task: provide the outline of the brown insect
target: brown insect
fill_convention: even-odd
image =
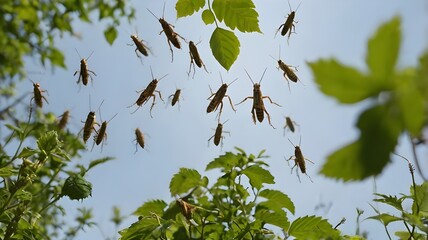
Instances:
[[[43,96],[43,93],[48,91],[46,90],[42,90],[39,83],[34,83],[33,81],[33,94],[34,94],[30,101],[34,99],[35,104],[39,107],[42,108],[43,106],[43,98],[48,104],[48,102],[45,96]]]
[[[139,54],[137,53],[139,52],[145,56],[149,56],[148,55],[149,48],[143,43],[143,40],[140,40],[137,35],[132,35],[130,36],[132,40],[136,47],[135,50],[135,54],[136,52],[137,57],[141,58]]]
[[[296,83],[300,80],[291,68],[294,68],[296,72],[297,70],[297,68],[293,66],[285,64],[281,59],[276,60],[276,59],[271,56],[278,64],[278,66],[277,68],[282,70],[284,78],[287,80],[289,90],[290,90],[290,86],[289,81],[291,81]],[[279,47],[279,51],[280,53],[280,49]],[[280,57],[280,54],[279,55]]]
[[[293,11],[292,12],[290,3],[288,2],[291,13],[289,14],[284,24],[281,24],[277,31],[276,30],[275,36],[282,27],[281,34],[283,36],[285,36],[287,33],[288,31],[288,36],[287,43],[292,33],[295,33],[295,27],[294,23],[297,23],[297,21],[294,21],[295,15],[295,13],[300,6],[301,2],[295,11]]]
[[[256,124],[256,117],[257,115],[257,120],[261,123],[264,119],[264,113],[266,113],[270,126],[275,129],[275,128],[271,123],[270,115],[269,114],[265,108],[263,100],[264,98],[268,98],[271,103],[281,107],[282,106],[278,104],[274,102],[273,102],[269,96],[263,96],[263,95],[260,88],[260,84],[262,80],[267,69],[268,68],[266,68],[262,75],[261,79],[260,79],[259,83],[254,83],[254,82],[246,70],[245,71],[253,84],[253,97],[249,96],[247,97],[239,103],[237,105],[241,104],[242,103],[248,99],[253,99],[253,104],[252,109],[251,111],[254,124]]]
[[[285,124],[283,128],[284,130],[284,134],[285,136],[285,131],[287,127],[291,132],[293,132],[294,134],[295,130],[295,125],[298,126],[299,126],[298,124],[289,117],[287,117],[289,116],[285,117]]]
[[[172,97],[171,104],[173,106],[177,103],[179,103],[181,93],[181,89],[176,89],[175,93],[170,95],[169,98],[170,100]]]
[[[193,66],[194,73],[193,76],[194,78],[195,72],[195,64],[200,68],[203,66],[206,72],[208,73],[208,72],[205,65],[199,55],[196,45],[191,41],[189,43],[189,52],[191,60],[191,63],[190,63],[188,75],[190,75],[191,71],[191,67]]]
[[[90,137],[92,133],[92,130],[96,129],[94,127],[95,124],[99,124],[96,121],[96,115],[95,111],[90,111],[86,119],[83,130],[83,139],[85,144]]]
[[[118,113],[117,113],[108,121],[103,121],[100,127],[97,132],[97,134],[94,138],[96,145],[99,145],[105,139],[107,139],[107,135],[106,131],[107,129],[107,125],[112,119],[116,117]],[[100,119],[101,117],[101,111],[100,113]]]
[[[92,56],[93,52],[91,53],[89,57],[85,59],[81,57],[77,50],[76,51],[81,59],[80,62],[80,71],[77,70],[74,74],[73,76],[75,76],[79,71],[79,77],[77,83],[78,84],[79,84],[81,80],[83,84],[84,85],[86,86],[89,80],[89,77],[92,81],[92,76],[90,75],[91,73],[95,75],[96,77],[96,73],[91,70],[90,71],[87,64],[87,60]]]
[[[176,202],[180,207],[181,211],[185,218],[189,221],[192,219],[193,215],[193,213],[196,209],[196,207],[188,203],[180,198],[181,199],[177,199]]]
[[[133,105],[127,107],[129,108],[135,105],[135,103],[138,107],[133,113],[134,113],[144,104],[152,97],[153,97],[153,101],[150,110],[150,115],[153,119],[152,112],[152,110],[155,104],[155,101],[156,97],[154,93],[154,91],[158,93],[161,100],[164,101],[161,95],[160,91],[156,90],[157,84],[160,80],[167,76],[168,74],[165,75],[158,80],[153,77],[152,69],[150,68],[151,69],[151,73],[153,80],[147,85],[146,89],[145,89],[141,91],[137,91],[137,93],[141,93],[139,97]]]
[[[223,98],[226,97],[228,98],[231,106],[234,111],[236,112],[235,107],[234,109],[232,101],[230,97],[231,96],[226,95],[227,89],[231,84],[237,80],[237,78],[234,80],[228,85],[225,83],[224,84],[220,73],[222,84],[216,93],[213,93],[210,87],[211,94],[209,98],[206,100],[212,99],[207,108],[207,113],[209,113],[216,110],[220,106],[219,114],[218,115],[218,119],[220,119],[223,107]]]
[[[137,148],[137,144],[141,146],[140,147],[144,149],[145,145],[144,135],[143,134],[139,128],[136,128],[135,131],[136,138],[135,141],[137,142],[136,145],[136,151],[135,151],[136,153],[138,149]]]
[[[222,136],[223,130],[223,125],[229,120],[227,120],[222,124],[219,122],[215,130],[215,134],[211,137],[208,140],[208,142],[212,139],[214,138],[213,142],[217,147],[220,143],[221,142],[223,146],[223,140],[224,136]],[[230,133],[225,131],[225,133]]]
[[[173,28],[174,26],[165,21],[164,16],[165,5],[164,3],[163,12],[163,17],[161,18],[159,18],[153,13],[148,9],[147,10],[157,19],[158,19],[161,25],[163,30],[159,33],[159,35],[163,33],[161,32],[164,32],[167,38],[167,40],[172,56],[172,62],[173,60],[173,51],[170,43],[172,43],[177,49],[181,49],[181,45],[179,40],[178,37],[182,38],[184,41],[184,38],[179,35],[179,34],[175,32]]]
[[[63,130],[66,126],[67,125],[70,113],[70,112],[71,111],[67,110],[61,115],[61,119],[59,120],[58,127],[59,129]]]
[[[313,182],[309,175],[306,172],[305,160],[310,162],[313,163],[312,161],[304,157],[300,148],[301,141],[301,137],[298,146],[296,146],[288,139],[293,146],[295,147],[294,156],[291,156],[287,161],[293,160],[295,161],[295,165],[292,167],[291,172],[292,172],[295,167],[298,166],[303,174],[304,174],[309,178],[311,182]],[[296,173],[300,183],[300,178],[298,173],[298,169],[296,169]]]

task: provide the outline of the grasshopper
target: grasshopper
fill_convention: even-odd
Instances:
[[[95,75],[96,77],[96,73],[91,70],[89,70],[87,62],[88,59],[92,56],[93,52],[92,52],[88,58],[81,58],[80,54],[78,52],[76,48],[76,51],[81,59],[80,62],[80,71],[76,70],[73,76],[75,76],[79,71],[79,77],[77,83],[78,84],[79,84],[81,80],[83,84],[84,85],[86,86],[89,80],[89,77],[92,81],[92,76],[90,75],[91,73]]]
[[[304,174],[309,178],[311,182],[313,182],[309,175],[306,172],[305,160],[310,162],[313,163],[312,161],[304,157],[300,148],[301,142],[301,137],[298,146],[296,146],[292,143],[290,139],[288,139],[291,144],[295,147],[294,155],[290,157],[287,161],[293,160],[295,161],[295,165],[292,167],[291,172],[292,172],[295,167],[298,166],[303,174]],[[300,179],[297,168],[296,170],[296,173],[300,183]]]
[[[206,72],[208,73],[208,72],[205,65],[200,57],[199,53],[195,44],[191,41],[189,43],[189,52],[191,60],[191,63],[190,63],[188,75],[190,75],[191,71],[191,67],[193,66],[194,73],[193,76],[194,78],[195,72],[195,64],[200,68],[203,66]]]
[[[236,112],[235,107],[234,109],[232,101],[230,97],[231,96],[226,95],[227,87],[237,80],[237,78],[234,80],[228,85],[225,83],[224,84],[220,73],[222,84],[216,93],[212,93],[212,91],[210,87],[211,95],[207,100],[212,99],[207,108],[207,113],[209,113],[216,110],[220,105],[219,115],[218,113],[218,118],[220,121],[220,117],[222,112],[223,107],[223,103],[222,101],[224,97],[227,97],[233,110]]]
[[[281,33],[282,36],[285,36],[287,33],[288,31],[288,35],[287,42],[288,42],[290,37],[292,33],[295,33],[295,27],[294,23],[297,23],[297,21],[294,21],[295,16],[295,12],[297,11],[300,6],[301,2],[295,11],[293,11],[292,12],[290,3],[288,2],[291,13],[289,14],[284,24],[281,24],[279,28],[277,30],[275,34],[276,37],[276,35],[281,28],[282,28]]]

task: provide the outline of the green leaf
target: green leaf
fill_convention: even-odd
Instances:
[[[158,220],[154,217],[146,217],[140,219],[136,222],[131,225],[130,227],[123,230],[119,231],[119,233],[121,236],[120,240],[127,240],[148,239],[153,239],[150,237],[154,237],[150,234],[159,226]]]
[[[265,222],[265,223],[274,225],[284,229],[288,228],[290,224],[286,215],[286,212],[282,211],[280,211],[272,212],[266,209],[261,209],[257,211],[256,210],[255,217],[257,220]]]
[[[15,132],[22,134],[24,132],[23,129],[20,128],[10,124],[5,124],[5,126],[9,129],[13,131],[17,131]]]
[[[60,143],[58,139],[58,135],[57,135],[56,131],[51,131],[47,132],[43,135],[37,140],[37,144],[40,150],[42,150],[46,152],[47,153],[49,153],[59,146]]]
[[[383,214],[379,214],[374,216],[369,217],[366,219],[372,219],[377,220],[383,224],[383,225],[387,226],[389,223],[398,221],[402,221],[402,218],[401,218],[391,215],[384,213]]]
[[[308,63],[313,73],[315,79],[321,91],[325,94],[336,98],[339,102],[348,104],[358,102],[375,95],[379,92],[373,88],[372,80],[355,68],[344,65],[333,59],[327,59],[325,60],[319,60],[316,62]]]
[[[416,239],[423,239],[427,237],[425,236],[427,235],[415,232],[414,232],[412,236],[410,234],[408,231],[398,231],[393,234],[398,237],[399,240],[403,240]]]
[[[378,82],[382,84],[386,84],[392,74],[393,74],[395,65],[398,58],[399,51],[401,39],[401,31],[400,26],[401,21],[399,17],[395,17],[391,20],[383,24],[379,27],[374,35],[369,39],[368,44],[368,49],[366,58],[366,62],[368,66],[371,71],[372,75]]]
[[[397,104],[401,111],[401,117],[404,125],[407,130],[414,136],[419,136],[423,127],[424,123],[424,99],[422,93],[420,92],[416,83],[414,80],[414,76],[413,71],[406,71],[401,73],[395,78],[397,79],[394,94],[397,100]]]
[[[18,173],[18,171],[14,169],[14,168],[10,166],[5,166],[7,167],[0,168],[0,177],[3,178],[12,176]]]
[[[92,168],[100,164],[102,164],[109,161],[116,159],[112,157],[105,157],[103,158],[102,158],[91,161],[86,171],[88,171]]]
[[[165,208],[167,207],[167,203],[162,200],[152,200],[146,202],[141,206],[134,211],[133,215],[140,216],[150,216],[152,212],[159,216],[162,216]]]
[[[236,60],[239,54],[240,50],[240,43],[238,39],[233,32],[217,27],[214,31],[211,37],[210,42],[210,46],[213,54],[216,59],[220,64],[222,66],[227,70],[231,69],[230,68]]]
[[[306,217],[301,217],[292,222],[290,227],[288,231],[288,235],[293,236],[299,239],[321,239],[321,238],[315,236],[322,236],[322,240],[323,239],[328,239],[328,237],[338,234],[326,220],[316,216],[304,216]]]
[[[118,33],[115,27],[116,26],[111,25],[105,29],[104,34],[105,38],[110,45],[112,45],[117,37]]]
[[[201,16],[203,21],[206,25],[211,24],[215,22],[215,17],[213,13],[208,9],[207,9],[203,11]]]
[[[175,195],[179,194],[186,193],[191,189],[200,185],[204,183],[203,182],[201,178],[201,176],[198,171],[194,170],[195,169],[180,168],[179,172],[173,176],[173,177],[170,182],[170,187],[169,185],[171,195]]]
[[[63,68],[66,68],[65,62],[65,58],[62,52],[59,50],[55,48],[52,48],[50,54],[49,58],[53,65],[59,66]]]
[[[424,183],[420,185],[416,185],[416,199],[415,196],[415,192],[412,186],[411,189],[412,196],[414,200],[412,207],[413,212],[416,213],[417,211],[417,209],[416,202],[419,206],[419,211],[428,214],[428,183],[426,180]]]
[[[262,188],[264,182],[265,183],[270,184],[274,184],[274,178],[269,171],[266,170],[256,165],[247,168],[242,171],[242,173],[246,175],[249,179],[251,185],[259,190]]]
[[[339,179],[344,181],[355,180],[361,180],[371,176],[379,174],[384,168],[390,160],[389,155],[395,148],[399,136],[401,132],[401,125],[396,116],[391,113],[387,107],[383,106],[375,106],[360,114],[357,125],[360,130],[361,134],[360,138],[356,141],[340,149],[328,156],[327,161],[322,168],[321,173],[328,177]]]
[[[233,30],[237,27],[240,32],[261,32],[258,23],[258,14],[255,8],[254,3],[250,0],[232,0],[234,1],[226,0],[213,0],[212,8],[216,15],[219,21],[224,21],[225,24]]]
[[[259,193],[259,196],[268,199],[268,201],[264,202],[265,206],[269,206],[269,209],[280,209],[284,208],[288,209],[293,215],[295,212],[295,207],[293,203],[289,197],[285,194],[282,192],[277,190],[265,189]]]
[[[178,0],[176,4],[175,8],[177,12],[177,18],[188,16],[192,15],[193,13],[199,11],[204,5],[205,7],[205,0]]]
[[[395,208],[400,211],[403,211],[402,204],[403,200],[404,202],[405,197],[402,197],[398,198],[395,196],[390,196],[382,194],[375,193],[375,195],[380,197],[382,198],[374,199],[375,202],[381,202],[389,205]]]
[[[216,158],[208,164],[205,170],[206,171],[213,169],[218,168],[222,169],[222,172],[227,172],[229,171],[239,163],[240,157],[240,156],[235,154],[231,152],[226,152],[225,155],[222,155]]]
[[[40,152],[37,150],[26,147],[22,149],[22,150],[17,157],[18,158],[27,158],[36,154]]]

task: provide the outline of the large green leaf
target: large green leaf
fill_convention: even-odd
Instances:
[[[174,195],[186,193],[191,189],[200,185],[204,183],[203,182],[201,178],[201,176],[198,171],[194,170],[195,169],[180,168],[179,173],[175,174],[173,177],[170,182],[170,187],[169,185],[171,195],[175,196]]]
[[[210,46],[213,54],[217,61],[227,70],[231,69],[230,68],[236,60],[240,52],[240,43],[238,39],[233,32],[217,27],[214,31],[211,37],[210,42]]]
[[[399,51],[401,39],[400,18],[395,16],[392,20],[383,24],[379,27],[374,35],[369,39],[368,44],[368,49],[366,58],[366,62],[373,76],[379,83],[384,84],[388,84],[387,82],[393,73],[396,62],[398,58]]]
[[[277,190],[265,189],[259,193],[259,196],[268,199],[268,201],[264,202],[263,201],[263,205],[268,207],[271,209],[280,209],[284,208],[288,209],[291,213],[295,214],[295,207],[293,203],[289,197],[285,194],[282,192]]]
[[[231,152],[226,152],[225,154],[220,156],[216,158],[208,164],[205,170],[209,170],[213,169],[218,168],[222,169],[222,172],[227,172],[229,171],[239,163],[240,156],[235,154]]]
[[[239,31],[244,32],[261,32],[258,23],[258,14],[255,8],[254,3],[250,0],[213,0],[212,8],[220,22],[224,20],[225,25],[233,29],[238,28]]]
[[[205,7],[205,0],[178,0],[176,4],[175,8],[177,12],[177,18],[188,16],[192,15],[193,13],[199,11],[204,5]]]
[[[399,119],[385,106],[375,106],[360,114],[357,125],[361,132],[360,139],[336,151],[329,156],[321,171],[324,175],[332,178],[341,179],[345,181],[354,180],[361,180],[371,176],[379,174],[390,160],[389,156],[396,146],[398,138],[401,132],[401,124]]]
[[[243,170],[242,173],[246,175],[249,179],[252,186],[258,189],[262,189],[263,183],[271,184],[274,184],[274,178],[269,171],[262,168],[256,165],[253,165]]]
[[[338,235],[338,233],[326,220],[316,216],[304,216],[306,217],[301,217],[292,222],[288,231],[288,235],[296,237],[298,239],[329,239],[333,236]]]
[[[277,226],[281,228],[286,229],[289,225],[290,224],[286,215],[286,212],[282,211],[274,212],[272,212],[266,209],[263,209],[256,211],[255,216],[256,219],[263,222]]]
[[[316,62],[308,63],[314,75],[315,80],[319,86],[320,90],[325,94],[336,98],[340,103],[355,103],[372,96],[376,95],[378,92],[374,88],[370,78],[366,76],[358,70],[352,67],[347,66],[340,63],[334,59],[328,59],[324,60],[320,60]]]
[[[423,213],[428,214],[428,183],[426,180],[423,184],[419,185],[416,186],[416,198],[415,196],[415,192],[412,186],[411,188],[411,192],[414,199],[414,201],[412,207],[413,212],[416,213],[417,211],[417,205],[415,204],[418,204],[419,210],[421,212],[425,212]]]
[[[165,208],[167,205],[167,203],[162,200],[152,200],[147,202],[146,202],[136,210],[134,211],[133,215],[140,216],[149,216],[153,213],[157,214],[158,216],[162,216]]]

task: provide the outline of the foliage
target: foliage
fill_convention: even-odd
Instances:
[[[200,173],[193,169],[181,168],[179,172],[172,177],[170,184],[170,191],[175,200],[168,204],[162,200],[152,200],[145,203],[133,213],[139,218],[130,227],[120,231],[121,239],[125,240],[138,239],[281,239],[275,232],[275,227],[283,230],[286,237],[292,236],[301,239],[348,239],[344,236],[323,218],[316,216],[306,216],[290,221],[287,213],[295,214],[295,206],[289,197],[284,193],[277,190],[266,188],[266,184],[274,184],[274,178],[267,169],[268,165],[264,160],[267,156],[263,155],[264,150],[256,156],[252,154],[248,155],[241,149],[236,148],[238,153],[227,152],[207,164],[206,170],[217,170],[221,171],[221,176],[210,187],[208,177],[202,177]]]
[[[324,94],[334,97],[340,102],[346,104],[351,104],[370,99],[371,105],[358,118],[356,125],[360,131],[360,135],[358,139],[336,151],[329,156],[321,171],[326,176],[346,181],[355,180],[361,180],[380,173],[390,161],[390,156],[397,144],[398,138],[404,133],[408,133],[414,138],[421,137],[422,129],[428,124],[428,99],[426,69],[427,52],[421,57],[420,66],[396,69],[396,63],[398,59],[401,41],[401,19],[396,17],[386,23],[382,24],[368,42],[368,49],[366,57],[366,63],[369,69],[368,74],[353,67],[345,65],[334,59],[323,59],[309,63],[320,89]]]
[[[79,33],[75,32],[71,23],[76,18],[82,21],[90,23],[93,14],[97,13],[97,21],[108,20],[107,26],[104,32],[106,40],[112,45],[117,36],[117,32],[116,28],[120,23],[120,19],[125,16],[130,20],[134,18],[134,9],[128,7],[123,0],[118,1],[98,0],[96,1],[84,0],[79,1],[67,0],[59,2],[55,1],[29,0],[20,0],[16,1],[3,1],[0,5],[0,14],[3,18],[0,22],[0,49],[2,49],[0,56],[0,79],[12,78],[16,76],[22,77],[25,75],[24,66],[24,56],[38,57],[40,61],[44,66],[49,62],[53,67],[58,66],[66,69],[63,52],[55,46],[56,37],[68,34],[72,36],[79,37]]]
[[[232,30],[236,29],[242,32],[261,32],[258,22],[258,15],[254,3],[250,0],[236,0],[232,1],[226,0],[213,0],[212,5],[209,1],[201,0],[178,0],[175,7],[177,11],[177,18],[189,16],[194,14],[207,5],[207,9],[203,10],[201,17],[204,23],[207,25],[215,23],[216,27],[210,39],[210,45],[214,58],[227,70],[229,70],[237,58],[240,52],[240,42],[234,32],[223,28],[219,27],[219,22],[223,22],[228,28]]]

